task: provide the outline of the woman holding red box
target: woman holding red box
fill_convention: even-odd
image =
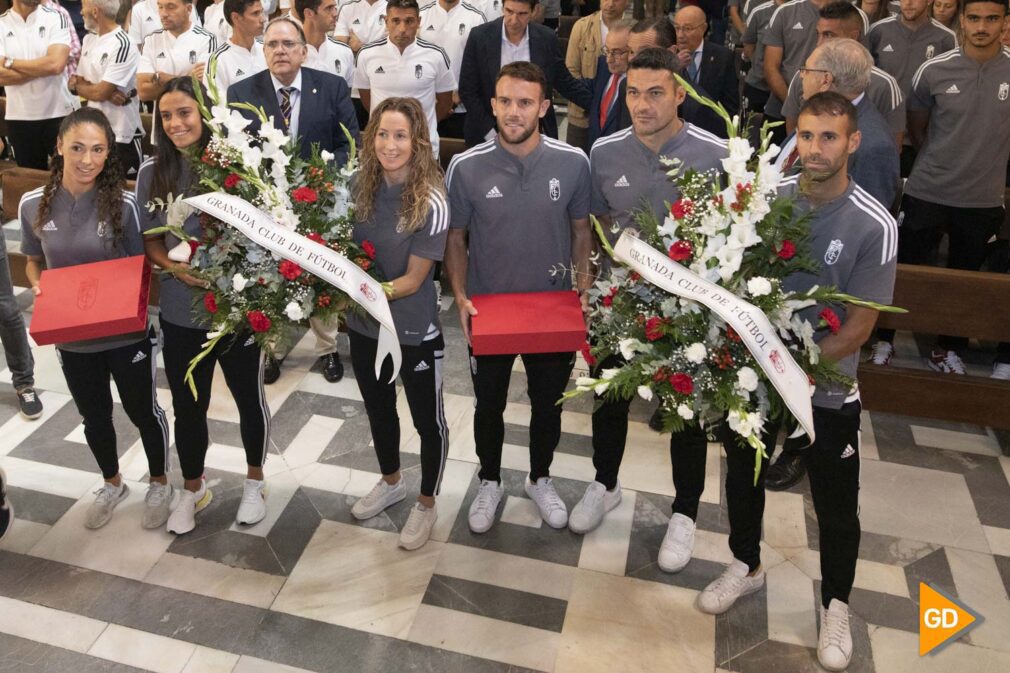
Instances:
[[[65,117],[59,129],[56,154],[50,159],[51,173],[47,184],[24,195],[19,206],[23,252],[28,258],[26,273],[36,297],[42,293],[39,283],[43,268],[60,268],[144,254],[136,200],[128,191],[117,156],[115,134],[103,113],[93,108],[82,108]],[[120,475],[110,378],[114,381],[125,411],[138,430],[148,459],[150,481],[141,522],[144,528],[158,528],[168,519],[173,490],[166,477],[169,440],[167,419],[157,400],[155,387],[157,340],[152,330],[57,345],[57,352],[70,393],[83,419],[85,438],[106,480],[86,514],[85,526],[98,529],[109,522],[117,505],[129,496],[129,488]]]
[[[163,335],[165,368],[173,399],[175,439],[185,483],[177,505],[168,520],[167,531],[184,535],[195,528],[195,514],[208,505],[213,495],[204,482],[204,465],[209,442],[207,415],[215,366],[219,363],[238,409],[241,435],[246,454],[247,476],[236,518],[238,524],[254,524],[266,517],[266,496],[263,466],[267,452],[270,418],[263,387],[263,356],[251,333],[221,339],[211,353],[192,372],[197,392],[196,400],[183,379],[191,360],[202,351],[211,322],[202,301],[207,283],[187,273],[190,265],[170,259],[168,249],[174,249],[182,242],[172,234],[158,234],[144,238],[148,259],[167,272],[160,277],[160,324]],[[137,201],[141,206],[141,228],[146,231],[166,225],[166,208],[147,209],[155,198],[166,202],[183,197],[193,186],[194,178],[184,151],[207,146],[211,133],[201,120],[191,77],[171,79],[158,100],[153,132],[157,145],[156,156],[141,165],[137,180]],[[196,211],[187,216],[182,225],[186,233],[199,239],[203,234]]]
[[[421,471],[420,494],[400,534],[399,545],[408,550],[420,548],[428,539],[437,516],[435,504],[448,451],[448,433],[443,409],[442,382],[443,338],[438,321],[438,299],[434,282],[434,265],[443,257],[448,230],[449,214],[439,165],[433,157],[425,113],[414,98],[389,98],[377,105],[363,134],[359,171],[352,186],[356,217],[353,237],[374,260],[383,276],[390,279],[391,293],[387,293],[402,352],[402,365],[399,372],[414,425],[420,435]],[[377,378],[374,369],[379,325],[364,313],[348,312],[347,319],[352,366],[365,405],[382,476],[373,489],[353,505],[352,514],[359,519],[371,518],[407,496],[400,468],[400,428],[396,405],[396,390],[388,361]]]

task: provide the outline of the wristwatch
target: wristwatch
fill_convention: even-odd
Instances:
[[[13,57],[6,57],[3,64],[5,69],[11,69],[15,60]]]

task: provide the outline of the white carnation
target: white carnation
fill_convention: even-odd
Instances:
[[[239,292],[243,290],[247,287],[249,283],[249,279],[245,278],[241,273],[236,273],[232,278],[232,286],[234,291]]]
[[[653,397],[653,392],[651,388],[644,385],[642,385],[637,387],[637,394],[642,398],[647,401],[651,401]]]
[[[677,413],[682,418],[686,420],[692,420],[694,417],[694,413],[693,409],[685,404],[680,404],[677,408]]]
[[[285,315],[293,321],[301,321],[304,317],[304,312],[301,306],[297,303],[292,301],[288,303],[284,310]]]
[[[748,280],[747,285],[748,293],[753,297],[758,297],[770,294],[772,287],[770,282],[767,278],[761,277],[755,277]]]
[[[700,342],[695,342],[686,348],[684,354],[687,360],[695,364],[699,364],[703,362],[707,355],[707,348]]]
[[[326,150],[321,150],[320,157],[323,161],[328,163],[333,161],[335,157],[334,154]]]
[[[747,392],[752,392],[757,389],[759,380],[756,372],[751,368],[746,366],[737,371],[738,387]]]
[[[619,349],[622,356],[625,360],[631,360],[634,356],[641,344],[637,339],[626,338],[628,339],[622,339],[619,343]]]

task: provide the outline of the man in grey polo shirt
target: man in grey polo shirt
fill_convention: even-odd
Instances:
[[[634,225],[633,213],[647,203],[660,222],[668,211],[668,203],[677,199],[679,190],[666,174],[669,168],[661,163],[661,157],[681,160],[681,171],[690,169],[720,175],[722,159],[728,156],[727,142],[678,118],[678,108],[687,93],[673,77],[681,69],[677,57],[667,49],[651,48],[640,51],[629,65],[627,81],[627,105],[632,118],[632,128],[596,141],[591,152],[592,184],[592,213],[598,217],[613,242],[624,228]],[[694,524],[704,484],[707,442],[704,430],[690,428],[671,436],[671,463],[677,496],[673,504],[673,513],[659,556],[659,567],[668,572],[679,572],[689,561],[693,550]],[[572,513],[570,528],[576,533],[586,533],[598,526],[607,512],[617,506],[621,498],[618,474],[626,443],[629,401],[603,400],[593,415],[593,456],[596,478]],[[599,363],[593,373],[624,364],[617,356]]]
[[[751,65],[744,79],[743,88],[743,106],[747,112],[762,113],[769,99],[770,91],[764,73],[764,57],[765,47],[764,36],[772,15],[783,0],[769,0],[755,6],[746,17],[746,27],[742,35],[743,53],[750,60]]]
[[[446,175],[451,215],[450,230],[444,262],[468,343],[470,317],[478,313],[469,299],[472,295],[523,292],[578,290],[582,296],[592,281],[589,258],[592,242],[588,221],[590,197],[589,163],[583,151],[540,134],[539,123],[550,107],[546,77],[538,65],[518,60],[503,67],[498,74],[492,104],[499,135],[453,158]],[[568,522],[567,509],[551,482],[549,470],[561,431],[561,407],[556,404],[567,386],[574,364],[575,352],[519,354],[524,364],[531,407],[530,432],[530,474],[524,481],[526,494],[535,501],[543,519],[550,527],[563,528]],[[508,399],[509,381],[515,355],[470,356],[475,399],[474,438],[480,464],[478,492],[468,511],[471,531],[482,534],[491,528],[504,490],[500,476],[504,431],[503,415]]]
[[[801,292],[815,285],[829,285],[865,300],[890,304],[894,287],[897,226],[891,215],[847,176],[847,159],[860,143],[856,110],[842,95],[826,91],[810,98],[800,111],[798,137],[803,173],[783,180],[778,193],[796,198],[796,211],[811,213],[809,247],[812,259],[821,263],[817,273],[796,273],[784,279],[783,289]],[[835,672],[847,668],[853,651],[848,605],[855,574],[859,544],[860,405],[857,387],[850,389],[820,383],[812,399],[815,442],[807,449],[812,500],[817,518],[820,546],[821,599],[817,653],[821,666]],[[761,525],[765,501],[762,469],[755,484],[754,450],[731,439],[723,442],[727,455],[726,497],[730,527],[729,543],[734,559],[721,576],[698,595],[698,608],[709,614],[722,614],[739,599],[760,589],[765,579],[760,557]],[[859,348],[870,334],[878,316],[875,310],[848,304],[832,308],[841,320],[839,329],[819,328],[814,334],[824,360],[836,362],[841,372],[855,379]],[[816,326],[822,305],[805,308],[801,315]]]
[[[1004,197],[1010,141],[1010,50],[1002,46],[999,38],[1008,7],[1007,0],[965,0],[960,17],[966,39],[964,46],[925,62],[915,75],[909,100],[909,139],[920,149],[905,187],[899,220],[901,227],[898,256],[901,263],[922,264],[932,261],[944,234],[949,237],[948,268],[978,271],[985,260],[988,241],[997,234],[1004,219]],[[958,351],[968,348],[967,339],[940,335],[926,364],[942,373],[965,375],[965,370]],[[893,332],[883,332],[874,348],[873,363],[887,365],[893,351]],[[998,361],[993,373],[998,376],[1007,364]]]

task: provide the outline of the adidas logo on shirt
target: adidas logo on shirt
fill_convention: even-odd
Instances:
[[[51,220],[42,227],[42,231],[58,231],[57,227],[53,221]]]
[[[503,198],[503,194],[502,194],[499,189],[495,184],[492,189],[487,192],[486,197],[488,199],[499,198]]]
[[[135,364],[141,362],[147,358],[147,354],[142,351],[138,351],[131,361],[132,364]]]
[[[14,37],[14,33],[11,31],[9,31],[6,36],[7,38],[11,38]]]
[[[794,30],[803,30],[804,28],[801,22],[797,22],[792,28]]]
[[[425,361],[421,361],[413,370],[415,372],[419,372],[426,371],[430,369],[429,365]]]
[[[880,51],[885,52],[893,52],[894,50],[892,46],[893,45],[888,44]]]
[[[614,183],[614,187],[630,187],[630,184],[627,179],[625,175],[623,175]]]
[[[145,18],[145,22],[149,22],[153,21],[153,17],[152,16],[148,16]]]
[[[236,74],[238,76],[244,75],[244,71],[241,69],[237,69]]]
[[[164,52],[160,52],[157,56],[156,58],[163,59],[161,58],[166,58],[166,53]]]
[[[381,65],[375,70],[375,74],[385,74],[385,72]]]
[[[847,445],[841,455],[842,459],[848,458],[855,455],[855,450],[851,445]]]
[[[956,85],[957,84],[953,84],[944,92],[947,94],[958,94],[961,92],[960,91]]]
[[[360,19],[355,19],[352,23],[352,25],[360,25]]]

